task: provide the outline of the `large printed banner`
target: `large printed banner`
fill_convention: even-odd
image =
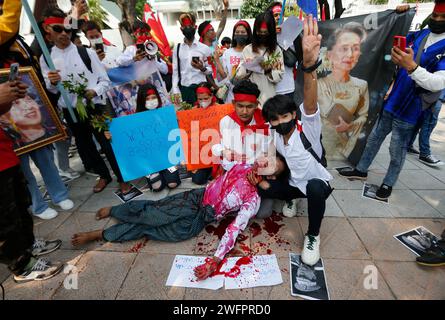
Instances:
[[[222,118],[234,111],[234,106],[231,104],[215,105],[205,109],[195,109],[184,111],[178,111],[177,116],[179,127],[181,130],[181,137],[183,144],[183,148],[186,153],[185,157],[187,169],[190,171],[203,168],[212,167],[212,158],[211,148],[214,144],[219,143],[221,138],[219,134],[219,123]]]
[[[124,117],[116,118],[111,122],[110,129],[112,136],[112,146],[120,169],[125,182],[129,181],[163,170],[180,163],[184,158],[174,106],[169,106],[150,111],[138,113]]]
[[[323,125],[323,141],[327,158],[331,160],[343,160],[348,159],[353,165],[358,162],[364,149],[369,134],[382,107],[384,97],[387,92],[395,70],[395,66],[391,60],[391,51],[394,35],[407,35],[415,13],[413,9],[403,14],[398,14],[393,10],[359,16],[324,21],[319,23],[319,31],[323,37],[321,47],[321,57],[324,61],[317,71],[319,76],[318,87],[318,99]],[[299,71],[296,86],[296,99],[298,104],[303,101],[303,74]]]

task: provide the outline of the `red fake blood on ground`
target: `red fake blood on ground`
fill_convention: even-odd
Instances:
[[[248,256],[244,256],[237,260],[234,267],[228,272],[225,273],[226,276],[232,278],[236,278],[241,272],[240,267],[243,265],[247,265],[252,263],[252,258]]]
[[[252,253],[250,248],[249,246],[242,243],[239,244],[239,245],[241,249],[242,251],[243,249],[243,254],[250,254]]]
[[[258,223],[254,222],[253,222],[250,226],[249,228],[252,235],[252,239],[253,238],[259,235],[260,233],[261,235],[261,227]]]
[[[216,227],[212,225],[210,225],[206,226],[205,230],[210,234],[216,235],[221,241],[222,236],[224,235],[227,228],[232,222],[235,218],[236,217],[227,217],[229,218],[225,218],[220,221],[218,226]]]
[[[131,248],[128,252],[137,253],[144,247],[145,247],[145,246],[148,241],[148,239],[144,239],[143,241],[138,243]]]
[[[279,232],[280,228],[284,226],[284,224],[278,224],[277,221],[282,221],[283,218],[282,217],[275,213],[270,217],[265,219],[264,220],[264,229],[270,236],[274,236],[275,235]]]
[[[267,254],[272,254],[272,250],[271,249],[267,249]]]
[[[227,258],[224,258],[219,264],[217,268],[211,275],[211,277],[219,275],[225,275],[225,272],[221,272],[221,269],[223,265],[227,262]]]

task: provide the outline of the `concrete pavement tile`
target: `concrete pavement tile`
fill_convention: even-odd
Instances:
[[[392,262],[376,261],[376,264],[392,290],[396,296],[397,299],[404,300],[445,300],[445,271],[440,268],[431,268],[419,266],[414,262]]]
[[[392,217],[391,211],[389,209],[389,205],[384,203],[362,197],[362,190],[334,190],[333,196],[345,215],[349,217]]]
[[[6,299],[11,300],[51,300],[58,287],[62,290],[67,291],[64,287],[65,278],[67,283],[69,283],[69,279],[67,279],[71,269],[67,266],[75,266],[84,253],[84,251],[76,250],[58,250],[48,256],[49,260],[56,261],[65,262],[66,266],[59,274],[52,278],[44,281],[33,281],[20,284],[14,283],[12,276],[3,283],[6,293]]]
[[[419,226],[423,226],[429,230],[433,233],[438,237],[440,237],[442,233],[445,229],[445,219],[441,218],[435,219],[399,219],[399,222],[404,226],[405,230],[409,230]]]
[[[224,287],[218,290],[211,290],[190,288],[186,288],[185,300],[253,300],[253,288],[247,289],[241,289],[225,290]]]
[[[69,190],[69,199],[71,199],[74,203],[74,208],[68,211],[74,212],[75,211],[86,201],[94,194],[92,188],[78,187],[76,187],[72,186],[74,187],[69,187],[68,192]],[[54,206],[52,207],[59,208],[55,206]]]
[[[59,212],[58,216],[55,218],[50,220],[46,220],[40,219],[36,217],[33,217],[34,225],[34,233],[35,237],[42,238],[47,238],[48,235],[52,233],[66,221],[73,213],[71,212]]]
[[[320,247],[320,253],[323,258],[344,259],[368,259],[370,258],[365,248],[347,219],[345,218],[335,218],[329,217],[323,219],[320,231],[321,244]],[[308,219],[303,217],[299,217],[300,223],[304,232],[307,230],[308,224]]]
[[[114,193],[118,189],[108,187],[101,192],[102,193],[95,194],[88,199],[81,207],[80,205],[79,211],[86,212],[97,212],[101,208],[105,207],[109,207],[121,204],[123,203],[119,199]]]
[[[445,183],[445,166],[436,167],[432,167],[425,165],[421,163],[422,167],[423,165],[423,170],[428,173],[435,178],[443,183]],[[440,158],[445,162],[445,154],[444,156]]]
[[[0,264],[0,283],[1,283],[7,279],[7,278],[11,276],[11,274],[6,265],[2,264]]]
[[[394,300],[394,297],[378,270],[371,260],[350,260],[328,259],[323,259],[328,288],[331,300]],[[370,272],[375,272],[377,272],[378,277],[376,281],[377,287],[376,289],[366,289],[365,284],[369,286],[369,278]],[[370,268],[369,270],[364,268]]]
[[[336,202],[334,198],[334,197],[331,196],[327,199],[326,204],[325,217],[344,217],[344,215],[341,209]],[[306,216],[308,215],[307,211],[308,206],[307,199],[302,198],[304,199],[298,199],[297,206],[297,211],[298,215]],[[334,189],[334,193],[336,192]]]
[[[66,290],[62,287],[57,290],[53,298],[56,300],[76,300],[80,299],[91,300],[112,300],[116,298],[123,283],[134,261],[136,253],[105,252],[91,251],[84,254],[76,266],[78,273],[78,290]]]
[[[444,191],[440,190],[416,190],[415,193],[416,193],[424,200],[430,205],[434,208],[439,211],[441,215],[445,218],[445,202]]]
[[[406,217],[431,218],[436,218],[441,217],[440,213],[415,193],[410,190],[394,190],[389,200],[391,202],[388,206],[389,211],[391,212],[392,216],[406,218]],[[443,190],[441,194],[445,194]]]
[[[152,254],[140,253],[137,257],[121,288],[117,298],[119,300],[162,300],[169,299],[180,300],[184,299],[186,289],[179,287],[169,287],[165,285],[173,262],[176,255]]]
[[[426,190],[445,190],[445,183],[438,180],[432,175],[428,175],[424,170],[403,170],[400,174],[399,179],[407,186],[411,189],[417,190],[421,189]]]
[[[196,237],[191,238],[191,239],[179,242],[167,242],[151,240],[148,240],[144,247],[141,248],[140,252],[156,254],[172,254],[189,255],[193,255],[196,243]]]

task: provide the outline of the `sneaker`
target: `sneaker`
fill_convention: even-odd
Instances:
[[[297,199],[294,199],[290,201],[286,201],[284,206],[283,207],[282,212],[284,216],[289,217],[295,217],[297,214]]]
[[[25,271],[20,275],[14,275],[14,282],[21,283],[31,281],[40,281],[49,279],[57,275],[63,268],[64,264],[60,262],[51,262],[48,260],[43,258],[39,258],[31,269]]]
[[[414,154],[419,155],[420,153],[418,150],[413,147],[409,147],[407,150],[407,153],[412,154]]]
[[[58,206],[63,210],[69,210],[73,208],[74,206],[73,200],[67,199],[57,203],[54,204]]]
[[[376,198],[380,200],[387,200],[390,196],[392,192],[392,187],[389,186],[385,184],[382,184],[378,190],[376,192]]]
[[[311,266],[316,265],[320,258],[319,245],[320,247],[320,236],[318,236],[306,235],[304,241],[304,246],[301,257],[303,263],[304,263],[309,266]]]
[[[441,245],[438,245],[431,248],[424,254],[419,257],[416,258],[416,262],[421,265],[428,266],[445,266],[445,248],[440,246]]]
[[[34,216],[38,217],[41,219],[46,220],[50,220],[58,216],[58,212],[55,210],[51,208],[47,208],[46,210],[39,214],[34,214]]]
[[[62,241],[60,240],[53,240],[35,239],[32,249],[32,255],[37,257],[40,256],[48,254],[60,248]]]
[[[351,169],[340,170],[339,173],[340,175],[347,178],[351,178],[361,180],[366,180],[368,175],[369,174],[356,170],[358,169],[349,170]]]
[[[59,174],[62,178],[63,177],[70,179],[75,179],[79,177],[80,177],[80,173],[77,172],[70,168],[66,171],[59,170]]]
[[[419,156],[419,161],[427,165],[432,166],[439,166],[443,165],[443,162],[432,155],[427,155],[429,156]]]

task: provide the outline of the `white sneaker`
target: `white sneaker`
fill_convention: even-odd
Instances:
[[[319,261],[320,257],[319,247],[320,245],[320,236],[315,237],[311,235],[306,235],[304,241],[304,246],[301,257],[303,263],[307,265],[312,266],[316,264]]]
[[[55,210],[51,208],[47,208],[45,211],[39,214],[34,214],[35,216],[40,218],[41,219],[46,220],[50,220],[58,216],[58,212]]]
[[[282,212],[284,216],[289,217],[295,217],[297,214],[297,199],[295,199],[293,200],[288,202],[286,201],[283,207]]]
[[[63,210],[69,210],[73,208],[74,206],[73,200],[67,199],[57,203],[54,204],[58,206]]]
[[[59,170],[59,174],[62,178],[63,177],[70,179],[75,179],[79,177],[80,177],[80,173],[70,168],[66,171]]]

